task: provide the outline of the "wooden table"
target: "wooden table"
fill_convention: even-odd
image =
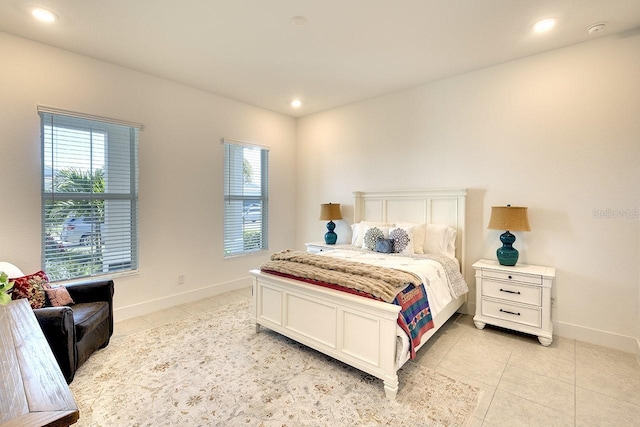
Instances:
[[[20,299],[0,307],[0,427],[19,426],[67,426],[75,423],[79,417],[77,405],[38,323],[33,312],[26,299]]]

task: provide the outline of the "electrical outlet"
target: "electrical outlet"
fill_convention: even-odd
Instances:
[[[177,284],[180,285],[184,285],[186,281],[186,279],[185,274],[179,274]]]

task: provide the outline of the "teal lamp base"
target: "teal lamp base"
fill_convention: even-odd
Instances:
[[[503,244],[503,246],[497,249],[496,254],[500,265],[509,266],[515,266],[519,258],[519,254],[517,250],[512,246],[516,239],[516,237],[508,231],[500,235],[500,240]]]
[[[337,238],[337,234],[333,231],[335,228],[335,223],[331,220],[327,223],[327,227],[328,231],[324,236],[326,245],[327,244],[331,245],[336,244]]]

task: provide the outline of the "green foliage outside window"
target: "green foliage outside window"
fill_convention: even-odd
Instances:
[[[244,251],[259,250],[262,248],[262,231],[248,230],[244,232]]]
[[[100,224],[104,223],[105,214],[104,209],[104,199],[99,199],[92,197],[86,199],[64,198],[64,194],[75,194],[80,193],[94,195],[105,193],[104,172],[101,168],[92,172],[75,169],[65,169],[57,172],[53,178],[53,192],[59,195],[53,202],[47,202],[45,206],[45,217],[48,227],[46,231],[45,250],[48,256],[45,261],[45,270],[52,281],[60,278],[90,276],[92,272],[102,269],[102,240],[100,232]],[[95,232],[78,246],[72,247],[64,246],[59,239],[66,219],[84,217],[90,218],[95,227]]]

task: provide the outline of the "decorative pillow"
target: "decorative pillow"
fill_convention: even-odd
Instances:
[[[413,243],[412,228],[407,229],[398,227],[390,229],[389,236],[394,242],[394,253],[410,254],[414,254],[413,247]]]
[[[424,254],[424,243],[426,232],[427,223],[396,223],[395,227],[407,229],[412,229],[413,233],[413,252],[416,254]]]
[[[428,224],[426,230],[424,249],[424,253],[442,254],[451,258],[455,258],[455,252],[456,248],[455,243],[457,231],[453,228],[447,225],[441,224]]]
[[[74,304],[74,302],[67,289],[63,286],[52,287],[48,284],[48,288],[45,288],[45,292],[48,300],[51,306],[55,307],[64,306],[68,306]]]
[[[381,229],[377,227],[370,227],[366,232],[363,239],[363,248],[371,250],[375,250],[375,246],[378,239],[384,239],[385,235]]]
[[[368,229],[372,226],[385,227],[389,227],[395,225],[388,223],[382,222],[366,221],[362,221],[351,225],[352,231],[352,240],[351,244],[355,246],[364,248],[363,241],[364,235]]]
[[[45,285],[48,286],[49,282],[46,274],[43,270],[39,272],[13,279],[14,280],[14,284],[12,292],[12,299],[14,300],[26,298],[33,309],[42,308],[45,303]]]
[[[375,251],[381,253],[391,253],[393,252],[394,244],[394,240],[392,239],[379,238],[376,242],[375,247]]]

